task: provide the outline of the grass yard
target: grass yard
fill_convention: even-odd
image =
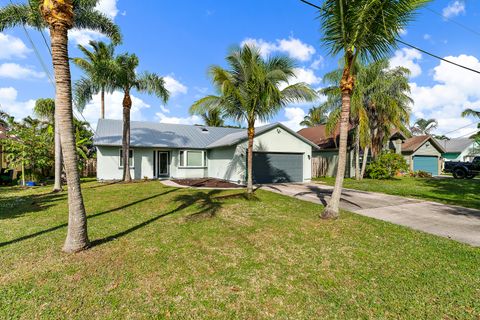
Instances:
[[[48,194],[49,188],[24,190],[0,187],[0,319],[66,318],[73,319],[107,318],[112,319],[128,318],[193,319],[231,318],[254,319],[388,318],[403,319],[477,319],[480,315],[480,249],[375,220],[344,212],[338,221],[323,221],[317,218],[322,206],[263,191],[257,192],[257,200],[246,201],[239,191],[215,191],[167,188],[156,181],[127,184],[102,185],[96,182],[85,182],[83,187],[89,218],[89,234],[94,247],[77,255],[66,255],[60,251],[66,232],[67,210],[65,194]]]
[[[384,193],[394,195],[430,200],[432,201],[480,209],[480,179],[466,180],[459,180],[451,178],[419,178],[403,177],[386,180],[378,180],[366,179],[359,181],[352,179],[345,179],[344,184],[345,188]],[[313,180],[327,183],[329,185],[335,185],[335,178],[318,178]]]

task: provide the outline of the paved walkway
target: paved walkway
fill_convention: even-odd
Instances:
[[[402,197],[370,192],[360,191],[345,188],[341,200],[341,208],[358,214],[390,222],[432,234],[452,239],[475,246],[480,246],[480,210],[473,209]],[[333,187],[320,184],[312,183],[308,184],[285,184],[263,185],[263,189],[279,193],[308,201],[325,205],[330,197]]]

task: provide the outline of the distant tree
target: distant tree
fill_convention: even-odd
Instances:
[[[472,116],[477,118],[480,119],[480,111],[478,111],[471,109],[467,109],[463,111],[461,115],[464,117]],[[480,131],[477,132],[478,133],[473,134],[470,138],[477,140],[477,144],[480,144]],[[480,130],[480,123],[478,123],[477,128]]]
[[[210,95],[195,102],[190,108],[190,112],[196,114],[203,114],[212,110],[217,110],[226,116],[240,123],[246,122],[248,127],[247,184],[247,191],[250,196],[253,192],[252,168],[253,154],[253,144],[255,133],[255,124],[257,120],[266,121],[270,119],[280,110],[289,103],[308,101],[313,101],[317,97],[316,92],[307,85],[303,83],[288,85],[283,89],[279,89],[282,85],[287,84],[290,78],[295,76],[293,60],[286,57],[273,57],[266,59],[262,57],[258,48],[245,45],[243,47],[233,49],[226,59],[230,69],[225,69],[219,66],[211,66],[209,72],[213,82],[220,95]]]
[[[320,106],[316,107],[314,107],[309,109],[308,113],[300,123],[301,126],[310,127],[314,127],[320,125],[326,124],[328,116],[327,111],[324,107]]]
[[[34,109],[34,114],[38,117],[48,122],[49,126],[49,130],[53,130],[54,142],[54,154],[55,158],[54,171],[54,184],[53,191],[57,192],[62,190],[61,178],[62,168],[62,157],[60,135],[60,128],[58,124],[55,120],[55,100],[48,98],[46,99],[37,99]]]
[[[438,127],[438,123],[436,119],[426,119],[420,118],[416,120],[414,124],[411,128],[411,132],[415,135],[428,135],[434,130]]]
[[[86,76],[75,82],[74,89],[74,94],[76,106],[81,110],[85,108],[86,104],[91,101],[93,94],[100,94],[101,102],[101,119],[105,119],[105,92],[113,92],[115,68],[114,59],[114,45],[96,41],[90,41],[91,51],[82,45],[78,45],[79,50],[84,54],[85,58],[73,58],[74,64],[84,71]]]
[[[165,104],[169,98],[169,93],[165,86],[165,82],[163,78],[153,73],[145,72],[141,74],[137,74],[136,70],[139,64],[139,60],[137,56],[133,54],[122,54],[115,58],[115,75],[114,88],[122,90],[124,94],[123,103],[123,137],[122,141],[123,155],[123,180],[127,182],[131,181],[130,167],[129,162],[130,136],[130,117],[132,102],[130,94],[132,90],[153,94],[160,98]]]
[[[218,110],[211,110],[201,115],[201,116],[205,124],[205,125],[215,127],[223,127],[225,124],[224,120],[223,120],[221,112]]]

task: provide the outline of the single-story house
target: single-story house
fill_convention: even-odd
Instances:
[[[421,170],[429,172],[433,175],[439,175],[441,172],[441,156],[444,151],[441,145],[435,139],[430,136],[416,136],[409,138],[396,129],[389,137],[389,141],[384,148],[403,155],[410,167],[410,170],[415,171]],[[320,148],[312,153],[313,158],[312,165],[313,170],[312,177],[323,176],[335,176],[337,171],[338,161],[339,129],[332,134],[327,134],[326,125],[320,125],[315,127],[301,129],[298,133],[318,146]],[[345,175],[347,177],[353,177],[355,173],[355,151],[353,146],[354,128],[350,126],[347,153],[347,165]],[[361,161],[363,161],[363,157],[361,152]]]
[[[442,156],[445,152],[444,148],[441,145],[436,139],[429,135],[423,135],[419,136],[414,136],[404,141],[401,146],[401,152],[409,165],[411,171],[423,171],[431,173],[434,176],[440,175],[442,170]]]
[[[246,129],[131,121],[131,147],[130,156],[131,174],[134,179],[177,178],[216,178],[242,184],[246,183],[247,175],[246,165],[247,157],[247,133]],[[311,180],[311,162],[312,150],[317,149],[316,145],[280,123],[275,123],[256,128],[256,135],[254,141],[253,170],[254,183],[305,182]],[[121,120],[99,119],[93,144],[97,147],[97,179],[102,180],[118,180],[122,178],[123,169],[122,158],[122,130],[123,124]]]
[[[475,156],[480,156],[480,146],[473,139],[467,138],[451,138],[453,139],[442,140],[438,140],[438,143],[444,147],[445,151],[443,157],[445,161],[472,161]]]

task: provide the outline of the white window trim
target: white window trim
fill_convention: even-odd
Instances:
[[[179,160],[179,168],[185,169],[196,168],[207,168],[208,159],[207,161],[206,157],[207,159],[207,151],[205,150],[179,150],[178,156]],[[195,152],[202,152],[202,166],[188,166],[186,165],[187,161],[187,157],[188,157],[187,153],[192,151]],[[183,163],[181,163],[181,158],[180,153],[183,152],[184,152]]]
[[[135,152],[134,149],[131,148],[128,150],[132,152],[131,164],[130,162],[129,165],[130,169],[134,169],[135,156]],[[123,168],[125,166],[121,165],[121,160],[123,156],[123,148],[119,148],[119,159],[118,164],[119,168]]]

